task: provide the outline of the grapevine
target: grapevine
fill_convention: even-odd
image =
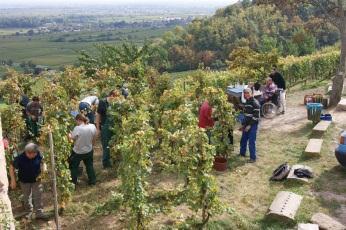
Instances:
[[[146,229],[146,225],[150,211],[150,206],[147,202],[148,197],[146,189],[147,185],[147,179],[151,171],[152,165],[150,158],[152,148],[155,143],[153,130],[149,124],[149,114],[139,110],[128,118],[124,118],[123,121],[125,129],[131,130],[131,134],[125,136],[123,142],[119,147],[122,154],[122,158],[123,160],[120,166],[120,175],[122,182],[121,188],[124,195],[125,201],[129,206],[131,210],[132,219],[131,224],[133,229]]]

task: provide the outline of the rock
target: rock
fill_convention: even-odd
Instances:
[[[344,98],[342,98],[338,104],[336,108],[336,110],[341,111],[346,111],[346,99]]]
[[[319,230],[319,226],[316,224],[298,224],[298,230]]]
[[[329,216],[322,213],[317,213],[312,216],[311,222],[315,224],[318,224],[320,229],[325,230],[346,230],[346,227],[342,224],[330,217]]]

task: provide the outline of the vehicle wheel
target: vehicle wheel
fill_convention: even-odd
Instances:
[[[265,118],[272,119],[275,115],[276,117],[277,111],[277,106],[274,104],[270,102],[268,102],[264,104],[263,105],[261,109],[262,113]]]

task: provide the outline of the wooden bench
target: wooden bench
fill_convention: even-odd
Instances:
[[[319,156],[321,151],[323,140],[321,139],[310,139],[307,146],[305,150],[306,155],[311,156]]]
[[[321,121],[316,125],[315,126],[313,129],[313,134],[320,134],[322,135],[326,130],[327,132],[327,130],[331,123],[331,121],[327,121],[323,120]]]

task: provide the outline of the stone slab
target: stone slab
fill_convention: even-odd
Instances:
[[[346,111],[346,98],[342,98],[338,104],[336,108],[336,110],[341,111]]]
[[[310,139],[307,146],[305,150],[306,155],[311,156],[316,156],[320,155],[320,152],[322,147],[323,139]]]
[[[302,224],[298,224],[298,230],[319,230],[319,226],[316,224],[304,224],[300,223]]]
[[[315,224],[318,224],[320,229],[323,230],[346,230],[346,227],[342,224],[331,217],[325,214],[321,213],[317,213],[312,216],[311,222]]]
[[[296,180],[304,182],[308,182],[309,181],[308,178],[301,178],[297,177],[294,173],[294,170],[300,168],[308,169],[309,171],[313,172],[311,168],[309,166],[301,165],[293,165],[291,168],[289,173],[287,177],[288,180]]]
[[[322,120],[313,128],[313,132],[318,132],[318,133],[322,132],[322,133],[326,131],[330,125],[331,123],[331,121],[328,121]]]
[[[290,221],[294,220],[295,216],[296,213],[300,205],[303,198],[303,197],[294,193],[285,191],[280,191],[276,196],[269,208],[267,215],[271,217],[277,218],[281,220]]]

